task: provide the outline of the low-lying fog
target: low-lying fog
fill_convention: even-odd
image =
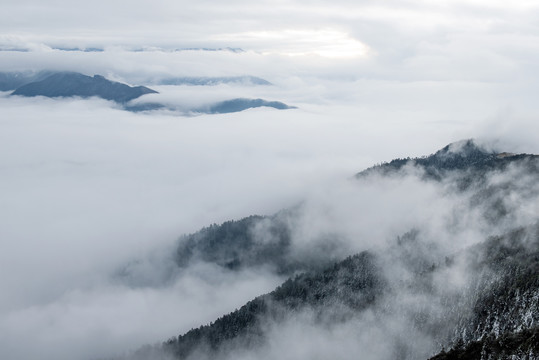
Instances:
[[[273,289],[283,279],[263,271],[231,273],[199,264],[184,271],[173,283],[160,286],[128,286],[115,276],[126,264],[137,263],[143,277],[160,277],[152,262],[166,262],[178,237],[208,225],[255,214],[270,214],[304,200],[328,198],[345,204],[333,213],[348,209],[347,201],[358,202],[371,219],[388,226],[379,236],[399,233],[390,219],[426,215],[406,212],[403,206],[418,199],[429,205],[438,191],[404,183],[403,194],[382,185],[370,191],[358,190],[348,181],[353,174],[372,165],[399,157],[427,155],[454,141],[473,137],[509,152],[539,153],[537,92],[535,7],[528,4],[511,8],[503,2],[475,2],[471,7],[457,2],[437,8],[420,2],[409,2],[410,12],[396,3],[375,7],[343,1],[307,8],[297,0],[290,6],[265,2],[249,8],[241,1],[233,2],[243,13],[205,2],[195,5],[165,2],[160,6],[122,4],[127,16],[116,22],[118,8],[90,24],[105,5],[53,2],[45,8],[33,1],[7,1],[0,26],[0,71],[66,70],[103,75],[112,80],[153,87],[154,79],[178,76],[258,76],[274,85],[154,86],[160,93],[146,98],[186,106],[241,97],[281,101],[299,108],[282,111],[260,108],[232,114],[180,116],[162,111],[132,114],[104,100],[25,98],[0,93],[0,357],[7,359],[90,359],[121,354],[142,344],[163,341],[235,309],[253,297]],[[168,51],[177,40],[187,47],[242,47],[245,51]],[[59,48],[100,46],[105,51],[91,52],[59,50]],[[363,231],[359,223],[344,221],[350,232]],[[382,205],[391,198],[397,202],[392,208]],[[24,4],[44,10],[29,13]],[[253,23],[243,21],[244,14],[252,17]],[[87,32],[93,25],[101,31]],[[136,30],[152,28],[149,34]],[[329,224],[315,223],[323,230]],[[147,16],[149,26],[140,25]],[[476,11],[486,5],[488,12]]]

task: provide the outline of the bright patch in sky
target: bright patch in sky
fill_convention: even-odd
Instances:
[[[311,30],[307,29],[297,30],[288,29],[284,30],[246,32],[242,33],[218,35],[215,40],[239,42],[256,42],[260,44],[263,49],[261,53],[268,54],[276,54],[292,56],[316,55],[328,58],[343,58],[366,57],[370,52],[369,47],[365,44],[352,37],[348,34],[339,30],[331,29]]]

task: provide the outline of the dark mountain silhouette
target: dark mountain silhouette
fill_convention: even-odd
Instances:
[[[156,110],[167,110],[173,113],[183,114],[190,113],[199,113],[216,114],[236,112],[259,107],[269,107],[282,110],[296,108],[277,101],[269,101],[261,99],[251,99],[241,98],[228,100],[195,109],[180,109],[174,106],[164,104],[157,102],[138,102],[132,103],[131,101],[145,94],[158,93],[156,91],[144,86],[138,86],[132,87],[125,84],[108,80],[100,75],[89,76],[74,72],[63,72],[43,71],[38,73],[22,72],[0,73],[0,91],[8,91],[13,90],[12,95],[31,97],[35,96],[56,97],[80,97],[84,98],[97,97],[114,101],[123,105],[123,109],[132,112],[148,112]],[[251,76],[238,76],[236,77],[185,77],[165,79],[159,82],[160,84],[175,85],[216,85],[222,83],[237,83],[255,85],[272,85],[264,79]]]
[[[281,102],[273,101],[268,101],[261,99],[248,99],[240,98],[225,101],[210,105],[194,109],[179,109],[174,106],[169,106],[158,103],[150,103],[128,104],[124,106],[124,109],[129,111],[136,112],[159,110],[164,109],[181,114],[187,112],[191,114],[218,114],[238,112],[252,108],[263,107],[271,107],[279,110],[294,109],[295,107],[287,105]]]
[[[207,109],[202,109],[200,112],[215,114],[227,113],[243,111],[251,108],[264,107],[270,107],[281,110],[288,109],[294,109],[295,107],[287,105],[281,102],[275,101],[268,101],[261,99],[253,99],[239,98],[225,101],[212,105]]]
[[[261,99],[233,99],[194,109],[180,109],[174,106],[169,106],[159,103],[152,102],[148,103],[126,104],[123,109],[133,112],[141,112],[159,110],[167,110],[173,113],[184,114],[182,113],[197,114],[218,114],[238,112],[252,108],[263,107],[269,107],[281,110],[290,109],[294,109],[295,107],[287,105],[281,102],[273,101],[268,101]]]
[[[171,108],[169,108],[166,106],[162,104],[154,102],[147,102],[149,103],[131,104],[125,104],[122,109],[132,112],[136,113],[143,112],[166,109],[171,111],[175,111],[175,109]]]
[[[79,73],[69,72],[61,72],[52,74],[39,81],[28,83],[17,88],[11,95],[29,96],[64,97],[72,97],[76,96],[85,98],[90,97],[98,97],[120,103],[125,103],[146,94],[158,92],[143,86],[132,87],[121,83],[108,80],[101,75],[87,76]]]

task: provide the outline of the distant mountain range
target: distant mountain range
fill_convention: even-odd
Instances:
[[[125,51],[138,52],[149,52],[153,51],[172,52],[192,51],[209,52],[213,52],[222,51],[236,53],[242,53],[246,50],[239,48],[227,47],[219,48],[197,47],[174,48],[158,47],[135,48],[126,46],[122,48]],[[54,50],[72,52],[102,52],[107,50],[102,47],[67,47],[51,46],[43,44]],[[23,46],[5,46],[0,45],[0,51],[11,52],[29,52],[33,49]]]
[[[383,345],[385,355],[378,356],[383,359],[538,359],[539,354],[539,214],[534,214],[534,220],[524,225],[516,225],[513,221],[516,209],[505,199],[537,195],[539,180],[539,155],[489,152],[469,140],[449,145],[427,157],[398,159],[361,171],[355,178],[360,182],[380,181],[385,178],[416,176],[425,183],[444,183],[445,193],[468,194],[470,213],[480,214],[480,221],[500,232],[457,252],[443,252],[429,234],[418,227],[398,236],[384,251],[369,249],[356,254],[346,254],[339,240],[331,235],[314,241],[303,252],[293,251],[293,235],[303,211],[303,205],[269,216],[254,216],[205,228],[198,232],[181,238],[175,255],[176,265],[181,269],[196,261],[213,263],[228,270],[268,268],[291,277],[272,292],[259,296],[238,309],[208,324],[171,338],[160,345],[144,347],[130,355],[128,359],[229,359],[248,354],[255,358],[266,349],[280,348],[269,336],[287,326],[291,320],[310,314],[308,324],[328,333],[342,324],[353,324],[369,335],[369,328],[379,326],[387,331],[382,337],[375,337],[371,342]],[[467,279],[467,284],[458,291],[450,291],[441,278]],[[520,183],[524,178],[532,187]],[[376,321],[369,326],[365,319]],[[453,230],[447,229],[450,238]]]
[[[254,85],[272,85],[269,81],[258,77],[250,76],[231,76],[227,77],[176,77],[166,78],[155,82],[160,85],[182,85],[205,86],[211,86],[221,84],[231,84]]]
[[[238,98],[236,99],[228,100],[205,106],[192,108],[187,110],[178,108],[174,106],[153,102],[134,104],[128,104],[124,106],[124,109],[132,112],[145,112],[157,110],[166,110],[179,113],[186,112],[190,114],[221,114],[238,112],[253,108],[268,107],[280,110],[291,109],[295,109],[296,107],[287,105],[281,102],[275,101],[268,101],[261,99],[256,99]]]
[[[132,86],[109,80],[100,75],[89,76],[74,72],[49,72],[45,71],[36,73],[0,73],[0,91],[6,91],[13,90],[12,95],[31,97],[36,96],[42,96],[55,98],[60,97],[80,97],[84,98],[97,97],[117,102],[122,105],[125,110],[133,112],[145,112],[164,109],[174,112],[202,113],[215,114],[236,112],[259,107],[268,107],[281,110],[296,108],[277,101],[269,101],[262,99],[254,99],[240,98],[228,100],[206,106],[190,109],[179,109],[175,107],[157,102],[147,102],[131,103],[131,101],[147,94],[154,94],[159,92],[144,86]],[[209,86],[221,83],[236,83],[256,85],[271,85],[265,79],[249,76],[240,77],[192,77],[172,78],[161,80],[160,84],[177,85],[190,85]]]
[[[212,86],[222,84],[233,84],[258,86],[263,85],[272,85],[269,81],[255,76],[243,75],[245,76],[225,76],[207,77],[201,76],[197,77],[193,76],[171,77],[150,81],[151,84],[158,85],[182,85],[205,86]],[[21,86],[31,83],[43,80],[52,75],[64,74],[79,75],[83,75],[73,72],[40,71],[36,73],[32,72],[0,72],[0,91],[6,91],[15,90]],[[90,49],[86,51],[98,51]]]

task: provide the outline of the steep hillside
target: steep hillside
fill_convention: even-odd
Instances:
[[[180,239],[176,255],[177,267],[187,267],[193,261],[211,262],[229,270],[244,268],[268,267],[281,274],[293,275],[271,293],[257,297],[240,308],[208,324],[172,338],[160,345],[143,347],[129,358],[199,359],[306,358],[318,357],[355,358],[358,351],[373,359],[445,359],[468,358],[487,359],[502,358],[537,359],[537,335],[539,319],[539,215],[536,208],[539,197],[539,156],[523,154],[517,155],[487,151],[469,140],[447,146],[429,157],[397,160],[365,170],[357,175],[358,187],[390,179],[405,181],[410,177],[426,188],[435,183],[440,195],[456,200],[444,206],[457,206],[444,213],[448,224],[434,228],[444,233],[434,232],[419,221],[418,226],[388,241],[359,239],[359,243],[372,244],[363,251],[347,257],[338,236],[330,233],[312,245],[329,244],[320,252],[299,251],[295,246],[297,228],[306,218],[307,207],[302,205],[270,217],[254,216],[209,227]],[[467,243],[461,240],[475,230],[478,241]],[[461,248],[450,243],[467,244]]]
[[[269,345],[269,333],[295,319],[300,322],[306,313],[312,320],[308,324],[325,330],[344,325],[362,327],[363,314],[371,314],[382,324],[395,317],[404,322],[408,333],[432,339],[434,345],[417,348],[412,341],[393,338],[394,334],[388,334],[384,340],[393,358],[426,358],[438,348],[452,347],[452,351],[439,353],[435,359],[470,358],[476,357],[454,357],[462,353],[472,356],[478,349],[494,358],[499,354],[512,355],[537,353],[537,344],[533,341],[539,328],[539,283],[538,278],[539,244],[539,226],[516,230],[501,237],[493,237],[478,245],[435,264],[421,263],[403,257],[411,251],[419,252],[422,241],[416,232],[406,234],[395,242],[391,251],[385,254],[365,252],[349,257],[321,271],[309,272],[291,278],[270,293],[256,298],[239,309],[212,322],[167,341],[160,347],[146,347],[133,354],[134,358],[143,358],[158,350],[177,359],[233,358],[238,352],[251,351],[255,354]],[[456,271],[454,264],[458,258],[466,259],[466,270],[473,274],[461,292],[441,292],[435,280],[439,274]],[[407,277],[388,278],[386,268],[396,263],[405,264]],[[433,303],[410,307],[402,303],[406,296],[427,297]],[[406,338],[406,333],[400,333],[399,337]]]
[[[469,297],[471,308],[470,314],[456,314],[459,318],[458,323],[453,330],[450,351],[439,354],[433,359],[455,359],[460,358],[495,359],[526,358],[533,359],[539,357],[539,341],[537,341],[539,332],[539,223],[534,226],[517,229],[507,234],[490,238],[485,242],[469,250],[466,255],[471,259],[471,270],[477,275],[473,280],[473,292]]]
[[[345,306],[357,311],[361,311],[373,303],[383,290],[382,282],[373,257],[367,253],[362,253],[347,259],[321,272],[301,274],[287,281],[271,293],[257,298],[249,302],[238,310],[228,315],[223,316],[209,325],[198,328],[165,343],[164,347],[165,351],[170,352],[179,358],[184,358],[203,347],[210,352],[216,352],[228,342],[237,339],[247,345],[260,343],[264,341],[263,321],[283,321],[291,312],[301,308],[313,307],[321,319],[330,316],[326,311],[326,307]]]
[[[294,251],[292,244],[293,233],[302,214],[302,207],[298,206],[278,213],[272,216],[252,216],[236,221],[228,221],[220,225],[214,224],[193,234],[183,236],[179,239],[175,259],[178,266],[184,268],[197,261],[213,263],[229,270],[240,270],[246,268],[266,268],[282,275],[291,275],[298,272],[322,268],[342,258],[342,252],[339,248],[339,239],[329,236],[312,240],[309,251],[305,251],[300,254]]]
[[[539,356],[539,327],[532,328],[512,333],[504,333],[499,336],[489,336],[476,341],[472,341],[466,344],[462,343],[447,352],[444,350],[429,360],[446,360],[469,359],[483,359],[488,360],[501,359],[505,360],[514,359],[537,359]]]

